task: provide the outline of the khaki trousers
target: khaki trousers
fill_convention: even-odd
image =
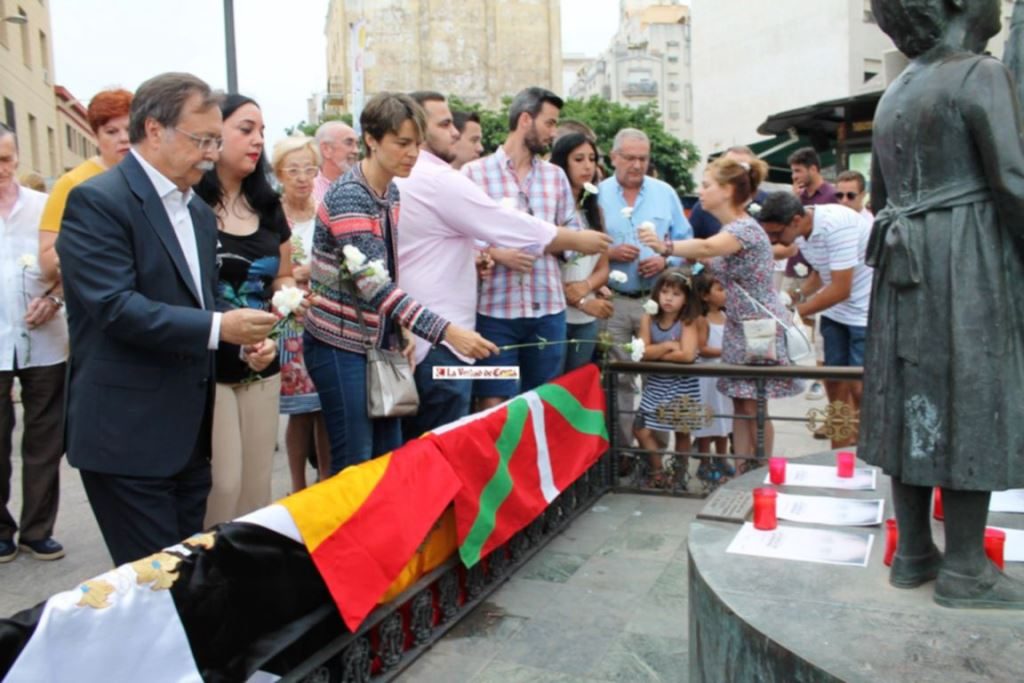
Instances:
[[[216,384],[212,434],[212,487],[208,500],[204,527],[208,527],[231,520],[270,504],[271,496],[272,461],[277,439],[280,384],[280,373],[267,378],[244,384]]]

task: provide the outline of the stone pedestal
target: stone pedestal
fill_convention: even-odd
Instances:
[[[1017,611],[953,610],[940,607],[932,601],[933,582],[909,591],[890,587],[883,557],[885,546],[884,526],[870,528],[876,535],[867,569],[726,554],[726,549],[739,529],[738,524],[697,520],[691,524],[689,536],[689,647],[690,679],[693,683],[826,681],[915,682],[936,681],[983,682],[1024,680],[1024,613]],[[893,517],[888,478],[879,471],[878,490],[852,492],[779,486],[780,491],[797,494],[886,499],[885,517]],[[725,485],[732,490],[749,490],[762,485],[767,469],[760,469]],[[1024,515],[990,513],[988,525],[1024,529]],[[834,453],[799,459],[802,464],[834,464]],[[1024,580],[1024,563],[1008,563],[1007,572]],[[933,522],[936,543],[943,547],[942,522]]]

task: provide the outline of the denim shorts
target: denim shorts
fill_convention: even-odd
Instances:
[[[866,326],[855,326],[837,322],[823,315],[820,318],[820,332],[825,344],[824,361],[826,366],[863,366],[866,331]]]

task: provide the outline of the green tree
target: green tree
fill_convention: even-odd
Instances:
[[[695,187],[691,172],[700,161],[700,154],[693,142],[681,140],[667,132],[662,124],[656,104],[650,103],[635,108],[605,100],[596,95],[587,100],[568,100],[561,113],[561,118],[578,120],[588,125],[595,131],[599,147],[606,155],[610,152],[616,132],[624,128],[634,128],[644,131],[651,140],[651,163],[658,173],[658,177],[673,186],[680,195],[692,193]]]
[[[656,105],[652,103],[634,108],[594,96],[587,100],[568,100],[561,112],[561,119],[574,119],[586,124],[595,131],[599,147],[606,156],[610,152],[616,132],[624,128],[636,128],[645,132],[651,140],[651,162],[660,178],[674,187],[680,195],[691,194],[695,188],[692,171],[700,161],[699,152],[692,142],[678,139],[665,130]],[[452,110],[474,111],[480,116],[485,150],[490,153],[503,143],[508,133],[508,112],[511,97],[504,98],[499,111],[488,110],[477,104],[469,104],[454,94],[448,101]]]
[[[319,121],[314,123],[308,123],[304,120],[292,126],[285,128],[286,134],[290,136],[298,132],[307,136],[313,137],[318,127],[326,122],[336,120],[341,121],[349,125],[353,125],[352,113],[344,113],[340,115],[330,115],[325,117],[321,117]]]

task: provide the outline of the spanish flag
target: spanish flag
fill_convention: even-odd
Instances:
[[[419,439],[381,457],[344,470],[330,479],[282,500],[278,504],[287,510],[349,629],[354,632],[387,592],[390,585],[401,573],[451,501],[461,484],[433,440]]]

